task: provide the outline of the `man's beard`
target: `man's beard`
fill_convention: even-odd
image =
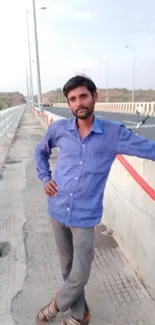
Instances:
[[[94,104],[93,106],[89,108],[90,107],[86,107],[82,106],[78,108],[74,113],[72,110],[73,115],[79,119],[85,120],[86,119],[91,115],[92,115],[92,114],[94,110]],[[81,110],[85,111],[84,112],[83,114],[79,114],[77,113]]]

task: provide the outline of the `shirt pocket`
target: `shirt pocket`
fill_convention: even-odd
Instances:
[[[72,159],[79,157],[81,152],[81,148],[79,143],[77,141],[69,140],[68,141],[64,141],[64,142],[61,148],[60,153],[62,157],[67,158],[74,158]]]
[[[96,175],[99,174],[104,174],[108,173],[109,169],[111,166],[115,157],[114,156],[113,152],[108,150],[107,148],[101,148],[103,149],[98,148],[94,148],[94,150],[93,150],[87,154],[85,167],[88,172]]]
[[[85,167],[86,171],[87,171],[91,173],[96,174],[100,173],[104,170],[104,166],[105,154],[102,150],[97,150],[92,152],[91,152],[87,154],[86,160],[85,163]]]

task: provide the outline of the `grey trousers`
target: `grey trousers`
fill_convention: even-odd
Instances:
[[[51,220],[54,234],[59,256],[62,275],[64,279],[64,283],[59,292],[56,299],[57,305],[60,311],[64,312],[71,308],[71,313],[74,318],[79,320],[84,318],[85,304],[85,297],[84,288],[88,281],[90,275],[91,267],[92,262],[94,257],[94,227],[86,228],[70,228],[66,227],[58,222],[52,218]]]

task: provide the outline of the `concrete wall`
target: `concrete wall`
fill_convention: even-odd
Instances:
[[[108,229],[113,231],[113,234],[126,257],[130,262],[135,270],[149,289],[151,294],[155,297],[155,270],[154,272],[155,264],[155,200],[152,200],[123,166],[117,158],[112,167],[106,187],[104,202],[104,211],[102,221],[108,228]],[[149,185],[155,190],[155,162],[150,161],[133,157],[125,157],[130,164]],[[40,116],[38,111],[34,109],[34,113],[41,121],[45,129],[47,128],[48,124],[57,119],[62,118],[49,112],[45,112]]]
[[[155,263],[155,203],[136,182],[128,172],[117,159],[116,159],[112,167],[106,187],[104,202],[104,211],[102,221],[108,228],[113,230],[113,234],[123,252],[145,284],[149,287],[151,293],[155,298],[155,273],[154,269]],[[150,185],[155,189],[155,178],[153,177],[155,168],[155,163],[147,160],[125,157],[131,164]]]
[[[11,145],[17,130],[19,124],[23,114],[26,108],[26,104],[25,104],[6,109],[0,111],[0,172],[2,168],[5,161],[6,157]]]
[[[148,115],[155,116],[155,102],[151,102],[137,103],[134,104],[130,102],[126,102],[128,103],[96,103],[95,108],[97,110],[99,110],[107,112],[113,112],[131,114],[136,114],[136,107],[140,105],[141,106],[143,107],[143,111],[142,114],[144,115]],[[68,107],[67,104],[63,103],[54,103],[54,106],[59,107],[64,107],[64,108]]]

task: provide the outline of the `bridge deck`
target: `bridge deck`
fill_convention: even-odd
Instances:
[[[30,111],[26,111],[22,119],[10,151],[6,160],[0,181],[0,235],[2,254],[7,255],[0,258],[0,324],[7,325],[26,325],[35,324],[35,316],[38,310],[46,304],[50,299],[62,282],[57,252],[54,241],[52,230],[47,216],[46,207],[46,199],[43,192],[42,186],[36,178],[33,156],[34,149],[43,133],[39,123]],[[91,274],[91,277],[87,286],[87,297],[92,316],[91,323],[99,325],[155,325],[155,305],[147,291],[136,275],[120,250],[115,240],[109,235],[101,234],[102,226],[100,226],[96,229],[95,250],[95,257]],[[56,151],[54,152],[55,158],[52,162],[53,168],[56,161]],[[53,323],[60,324],[60,317]],[[9,242],[3,245],[2,242]]]

